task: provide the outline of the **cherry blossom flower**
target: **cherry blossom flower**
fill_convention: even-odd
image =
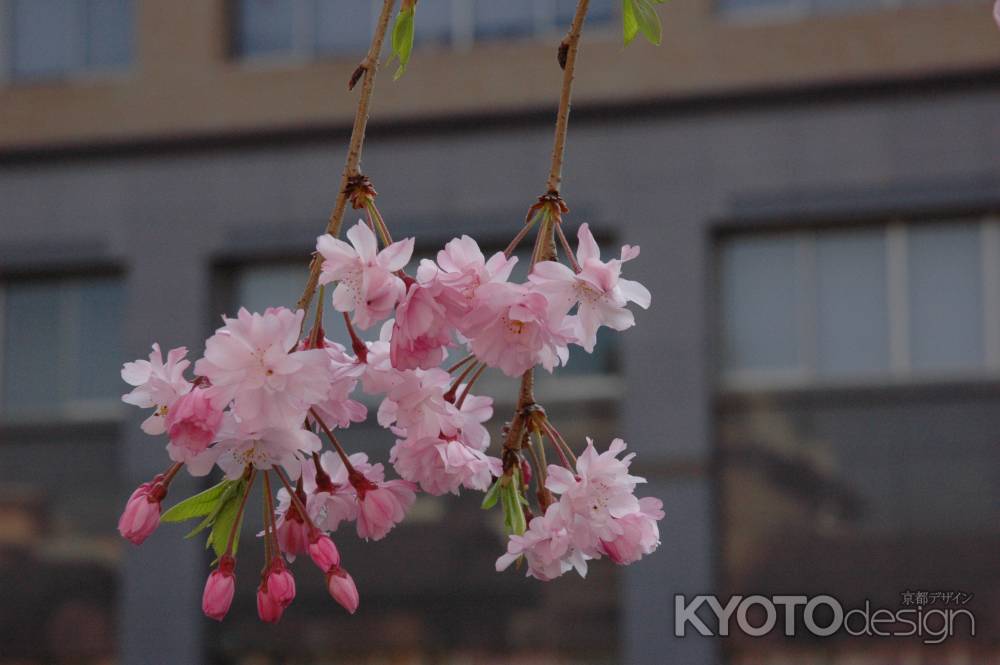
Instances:
[[[451,332],[452,327],[448,320],[446,307],[436,299],[444,290],[437,285],[423,286],[415,282],[409,286],[405,296],[396,309],[395,321],[390,340],[390,356],[393,367],[401,370],[418,368],[429,369],[441,365],[447,354],[447,348],[453,345]]]
[[[445,307],[449,323],[454,327],[460,327],[464,318],[476,305],[479,286],[493,282],[506,282],[517,261],[516,257],[508,258],[501,252],[497,252],[487,261],[475,240],[466,235],[448,241],[443,250],[438,252],[436,264],[429,260],[422,261],[417,273],[418,282],[424,285],[435,284],[439,289],[436,300]]]
[[[600,549],[617,564],[625,565],[633,563],[656,550],[660,543],[659,530],[657,522],[664,517],[661,500],[651,497],[640,498],[638,512],[628,514],[616,520],[622,534],[611,540],[601,540]]]
[[[293,479],[297,479],[301,470],[301,454],[320,451],[321,445],[319,438],[310,431],[299,428],[270,428],[254,432],[247,432],[228,415],[220,430],[218,442],[196,461],[201,462],[203,457],[212,457],[228,478],[235,480],[242,475],[248,464],[260,470],[268,470],[277,465],[281,465]],[[189,469],[193,475],[204,475],[212,467],[202,465]]]
[[[164,488],[156,481],[141,484],[131,495],[119,520],[118,527],[119,533],[135,545],[141,545],[159,525],[161,512],[161,502],[165,495]]]
[[[627,446],[621,439],[614,439],[606,452],[598,454],[592,440],[588,439],[586,451],[577,459],[575,475],[563,467],[555,465],[549,465],[546,488],[562,496],[554,507],[565,513],[568,519],[572,516],[579,516],[582,521],[573,523],[579,540],[591,556],[595,556],[598,540],[613,540],[623,532],[616,520],[629,514],[638,512],[640,508],[639,501],[633,494],[636,484],[646,482],[643,478],[630,475],[628,471],[634,452],[621,459],[616,458]]]
[[[225,325],[206,341],[205,356],[194,365],[196,373],[210,380],[209,394],[219,409],[231,404],[232,412],[246,430],[300,426],[308,408],[326,397],[331,378],[331,368],[323,349],[295,351],[304,312],[293,312],[285,308],[270,308],[262,315],[241,308],[236,319],[223,318]]]
[[[133,390],[122,397],[122,401],[141,408],[154,408],[155,412],[143,422],[140,428],[149,435],[159,435],[166,431],[165,417],[171,407],[177,399],[191,390],[192,386],[182,375],[190,364],[185,358],[187,350],[184,346],[169,350],[164,364],[160,345],[154,342],[148,360],[139,360],[125,363],[121,371],[121,378],[128,384],[134,386]]]
[[[197,387],[176,400],[168,409],[165,422],[170,441],[168,451],[172,461],[185,462],[203,452],[213,440],[221,424],[223,412],[215,407],[209,397],[207,389]]]
[[[344,346],[326,339],[324,348],[328,355],[331,369],[330,380],[326,396],[313,406],[325,424],[332,429],[348,427],[352,422],[363,422],[367,417],[367,407],[360,402],[350,398],[366,368],[364,364],[347,354]]]
[[[203,613],[208,617],[221,622],[229,610],[235,593],[235,577],[234,573],[235,559],[231,556],[225,555],[220,558],[218,567],[209,575],[204,588],[202,602]]]
[[[276,533],[280,550],[285,554],[290,562],[294,561],[297,555],[307,550],[309,546],[309,539],[310,527],[293,503],[279,518],[276,524],[277,528]]]
[[[357,588],[353,579],[347,571],[338,566],[334,566],[327,573],[326,577],[328,590],[331,596],[343,607],[351,614],[355,613],[359,605],[359,596]]]
[[[294,579],[279,556],[274,558],[265,573],[257,593],[257,603],[259,619],[267,623],[278,623],[284,611],[294,599],[296,592]]]
[[[378,252],[377,236],[361,221],[346,232],[351,245],[328,234],[318,236],[316,249],[324,258],[319,279],[320,284],[338,281],[332,297],[333,306],[339,312],[353,312],[353,322],[362,329],[367,329],[374,323],[388,318],[396,304],[405,292],[404,281],[394,274],[405,267],[412,255],[414,240],[410,238],[395,242]]]
[[[997,0],[994,6],[993,17],[999,28],[1000,26],[1000,0]]]
[[[392,528],[403,520],[407,511],[412,505],[415,499],[415,491],[417,487],[414,483],[405,480],[375,481],[368,479],[355,484],[359,506],[357,521],[357,534],[362,539],[380,540],[385,537]],[[381,469],[382,464],[376,465]]]
[[[568,360],[568,344],[575,339],[564,312],[555,311],[545,296],[522,285],[510,283],[488,283],[478,289],[476,306],[463,322],[462,333],[470,338],[469,346],[478,359],[492,367],[496,367],[509,376],[518,376],[538,363],[549,371]]]
[[[458,494],[460,487],[482,491],[488,490],[493,477],[501,473],[501,460],[491,457],[469,445],[459,437],[440,436],[398,440],[390,452],[390,460],[398,474],[406,480],[418,483],[423,491],[436,496],[448,493]]]
[[[555,505],[549,507],[543,516],[532,519],[526,532],[522,535],[511,535],[508,541],[507,552],[496,561],[496,569],[499,573],[507,568],[523,555],[527,563],[526,575],[544,581],[552,580],[574,568],[582,578],[586,576],[588,555],[576,547],[573,533],[570,527],[573,523],[572,517],[568,521],[565,514]]]
[[[443,431],[453,434],[454,428],[451,420],[456,412],[454,405],[447,401],[444,396],[451,383],[451,376],[442,369],[406,371],[398,374],[394,383],[388,390],[378,410],[378,423],[384,427],[388,427],[394,424],[405,431],[409,437],[433,436]]]
[[[314,463],[308,460],[302,463],[302,475],[303,487],[307,497],[306,508],[312,521],[321,529],[328,531],[336,531],[342,521],[354,521],[357,516],[358,503],[355,490],[348,480],[348,471],[335,452],[327,450],[320,455],[320,465],[323,472],[322,482],[317,482],[317,473]],[[291,504],[289,495],[284,488],[278,491],[278,514],[283,516]],[[354,453],[348,458],[354,468],[366,469],[369,465],[366,453]]]
[[[392,366],[390,342],[394,321],[387,321],[381,328],[378,340],[365,343],[366,351],[363,359],[359,357],[358,362],[364,368],[361,376],[362,390],[366,393],[372,395],[379,395],[388,392],[392,386],[401,381],[405,373],[398,370]]]
[[[639,247],[623,246],[620,258],[601,262],[599,248],[586,224],[581,224],[578,233],[578,247],[576,255],[580,270],[577,274],[567,266],[555,261],[543,261],[535,264],[528,278],[536,289],[546,295],[557,310],[565,313],[578,304],[577,314],[571,319],[576,327],[577,343],[588,352],[592,352],[596,343],[596,334],[599,327],[606,326],[618,331],[624,330],[634,325],[634,316],[625,306],[632,301],[644,309],[649,307],[651,300],[649,291],[637,282],[620,277],[621,265],[639,255]]]

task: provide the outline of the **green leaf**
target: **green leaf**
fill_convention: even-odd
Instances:
[[[523,511],[520,476],[519,469],[515,468],[510,483],[501,486],[500,497],[504,513],[504,521],[507,534],[523,535],[527,527],[525,516]]]
[[[397,81],[404,73],[408,64],[413,47],[415,30],[415,6],[405,7],[397,14],[392,35],[392,45],[393,57],[398,59],[400,65],[392,78]]]
[[[180,522],[199,517],[211,515],[222,497],[232,485],[239,481],[224,480],[218,484],[200,493],[190,497],[175,505],[161,515],[161,521],[168,522]]]
[[[214,509],[191,531],[184,538],[190,538],[199,533],[214,523],[223,507],[234,498],[239,498],[245,490],[245,482],[241,481],[230,481],[230,484],[216,503]]]
[[[622,0],[623,41],[626,47],[635,37],[638,32],[639,28],[638,22],[636,18],[632,0]]]
[[[641,32],[648,41],[656,45],[660,45],[662,38],[662,25],[659,17],[654,7],[657,4],[664,4],[667,0],[622,0],[623,41],[626,46]]]
[[[489,489],[486,493],[482,502],[481,507],[484,510],[492,509],[496,504],[498,500],[500,491],[500,484],[501,478],[498,478]]]
[[[242,522],[242,514],[238,515],[241,502],[242,495],[245,490],[245,481],[239,480],[240,491],[233,492],[225,498],[212,524],[212,528],[205,547],[211,546],[217,557],[221,557],[225,552],[228,543],[229,535],[235,526],[236,531],[233,546],[232,554],[235,555],[238,548],[240,529]]]
[[[662,38],[662,27],[660,19],[652,3],[655,0],[633,0],[635,4],[635,17],[638,23],[639,29],[648,41],[655,45],[660,45]]]

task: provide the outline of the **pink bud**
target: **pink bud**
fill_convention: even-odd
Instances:
[[[140,545],[157,528],[160,519],[161,501],[165,493],[162,486],[158,483],[143,483],[131,495],[119,520],[118,529],[121,535],[136,545]]]
[[[308,535],[309,527],[302,521],[294,507],[290,507],[286,513],[285,518],[277,531],[278,543],[282,552],[294,556],[306,550],[308,546]]]
[[[347,571],[335,565],[327,574],[327,584],[329,592],[334,599],[351,614],[355,613],[359,605],[359,594],[353,579]]]
[[[202,608],[205,615],[220,622],[229,611],[233,599],[235,587],[235,577],[233,573],[235,561],[231,556],[225,555],[220,560],[218,568],[209,575],[203,593]]]
[[[309,554],[315,564],[325,573],[335,566],[339,566],[340,562],[340,557],[339,552],[331,538],[327,535],[315,532],[308,548]]]
[[[285,608],[289,606],[294,598],[296,592],[294,579],[290,572],[286,569],[283,562],[280,558],[275,558],[258,588],[257,599],[258,614],[261,620],[268,623],[277,623],[280,619]]]
[[[178,399],[171,405],[166,417],[165,423],[171,443],[197,454],[205,450],[212,441],[221,423],[222,411],[215,408],[207,395],[207,389],[197,387]]]
[[[525,458],[520,461],[521,480],[523,485],[530,485],[533,476],[532,473],[532,467]]]

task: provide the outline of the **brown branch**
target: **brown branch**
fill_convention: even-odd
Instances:
[[[576,59],[581,32],[588,8],[589,0],[579,0],[577,5],[572,23],[568,33],[561,43],[559,51],[559,60],[563,68],[563,79],[556,124],[551,167],[547,183],[547,190],[552,193],[558,193],[560,188],[562,168],[568,124],[570,104]]]
[[[354,120],[348,152],[337,198],[326,228],[326,233],[336,237],[339,233],[349,194],[349,180],[360,173],[359,167],[379,58],[395,0],[384,0],[383,4],[367,55],[359,66],[358,71],[363,70],[363,81]],[[310,273],[302,295],[296,305],[296,309],[308,309],[317,286],[322,260],[315,253],[310,264]]]

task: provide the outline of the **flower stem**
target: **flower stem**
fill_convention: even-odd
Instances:
[[[228,538],[225,554],[231,556],[236,533],[241,523],[241,518],[244,512],[247,500],[253,485],[256,474],[256,469],[251,466],[247,478],[247,485],[238,508],[237,514]]]
[[[469,354],[462,359],[458,362],[446,370],[449,374],[452,373],[467,363],[475,358],[475,354]]]
[[[574,469],[577,461],[576,456],[565,440],[551,422],[547,418],[542,421],[542,426],[562,458],[563,463],[567,468]],[[572,465],[568,462],[572,459]]]
[[[575,273],[579,273],[581,271],[581,267],[577,261],[563,230],[560,222],[555,225],[555,231],[563,248],[566,257]]]
[[[311,530],[318,530],[318,528],[309,515],[305,506],[290,482],[283,469],[279,467],[274,467],[275,472],[289,494],[291,502],[307,524],[310,526]],[[317,468],[320,469],[317,461]]]
[[[262,475],[264,479],[264,490],[262,493],[262,514],[264,526],[265,563],[264,568],[267,569],[274,556],[271,537],[271,524],[273,517],[273,504],[271,496],[268,471],[264,471]]]
[[[343,462],[348,472],[349,476],[356,473],[345,451],[336,437],[326,424],[318,414],[315,409],[310,408],[310,413],[319,425],[328,438]]]
[[[364,70],[364,75],[353,124],[351,137],[337,198],[326,228],[326,233],[336,237],[339,233],[348,198],[348,187],[350,178],[360,173],[359,166],[379,59],[395,0],[384,0],[367,55],[358,68]],[[317,286],[322,260],[318,255],[314,254],[310,266],[310,272],[303,293],[296,305],[297,309],[308,309]]]
[[[442,396],[446,401],[453,402],[455,401],[457,391],[459,386],[466,378],[477,366],[479,362],[475,362],[467,366],[459,376],[455,378],[448,391]]]
[[[456,408],[460,410],[469,394],[471,389],[475,383],[485,371],[487,368],[487,364],[482,364],[466,385],[461,395],[455,404]]]

